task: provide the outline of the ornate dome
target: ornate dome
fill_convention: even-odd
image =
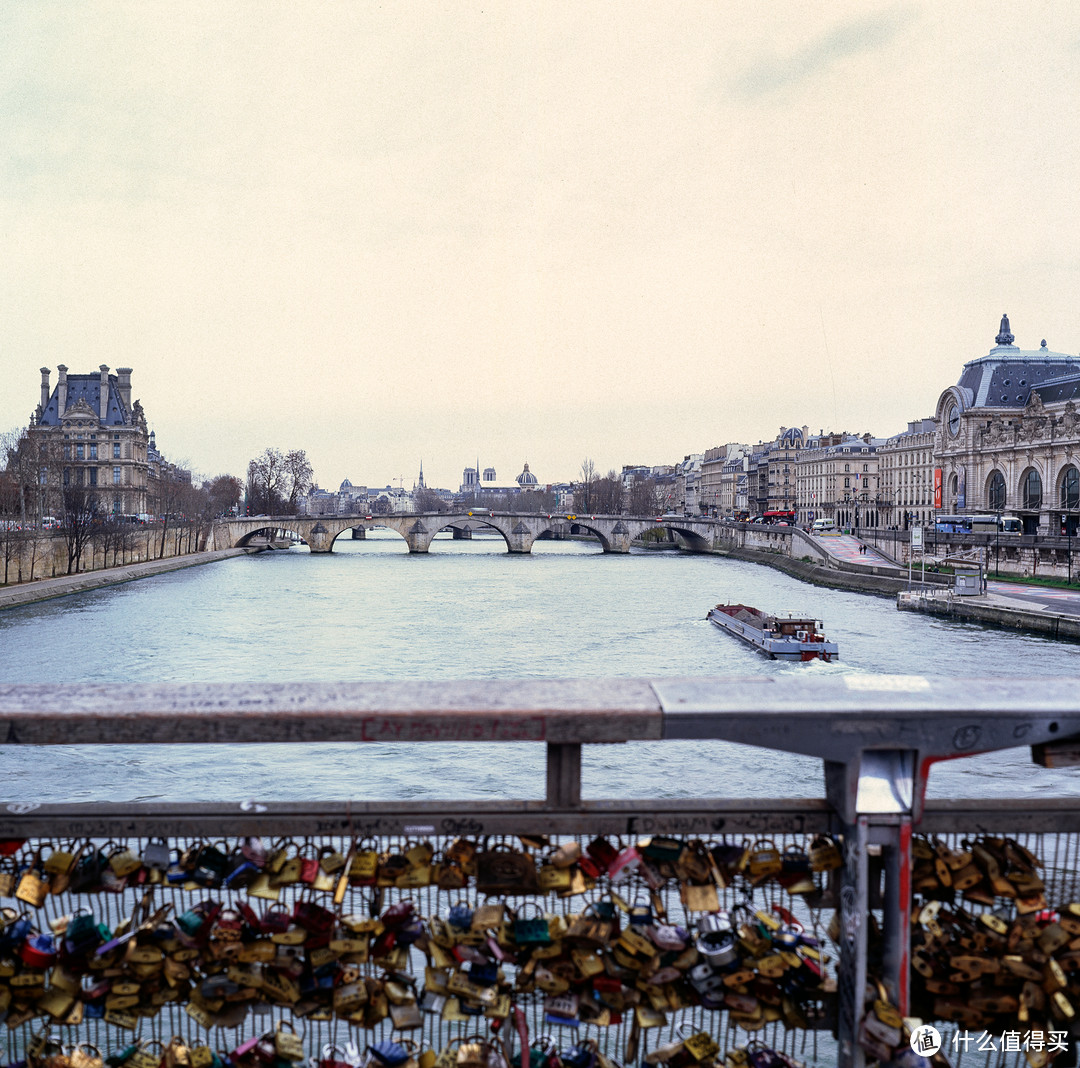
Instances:
[[[538,481],[535,475],[530,472],[528,462],[525,462],[523,472],[517,476],[516,481],[520,486],[531,485],[538,485]]]

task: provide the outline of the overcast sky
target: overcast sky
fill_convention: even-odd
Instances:
[[[477,456],[507,481],[528,461],[541,481],[573,479],[586,456],[602,471],[626,463],[667,464],[720,443],[772,438],[782,424],[889,435],[927,414],[967,360],[987,354],[1006,310],[1021,347],[1080,351],[1079,7],[1074,3],[648,2],[318,3],[8,1],[0,9],[0,213],[6,265],[0,275],[0,431],[25,423],[39,396],[40,365],[84,373],[127,365],[163,452],[201,474],[238,473],[266,446],[307,449],[320,485],[411,483],[422,459],[429,484],[456,487]]]

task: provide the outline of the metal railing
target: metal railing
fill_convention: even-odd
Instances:
[[[909,1008],[912,830],[954,841],[981,834],[1016,836],[1053,856],[1048,890],[1061,902],[1079,897],[1076,867],[1080,799],[1073,797],[1004,802],[973,799],[924,803],[926,776],[935,761],[1031,744],[1039,764],[1072,764],[1080,731],[1079,680],[957,680],[902,676],[847,676],[828,680],[773,679],[542,680],[338,684],[36,685],[0,687],[0,729],[8,746],[198,743],[209,744],[364,742],[532,742],[546,745],[546,791],[543,800],[326,802],[10,804],[3,808],[0,839],[24,840],[23,858],[45,841],[130,842],[140,851],[156,835],[182,846],[228,837],[288,838],[345,852],[364,836],[377,839],[379,853],[391,853],[423,838],[442,851],[457,837],[548,835],[551,846],[607,836],[626,846],[650,836],[678,836],[683,842],[772,837],[780,848],[806,848],[815,835],[834,834],[844,843],[844,863],[834,895],[793,901],[806,930],[826,931],[830,923],[821,909],[836,902],[838,1034],[835,1046],[812,1026],[796,1033],[773,1015],[766,1037],[777,1046],[820,1064],[863,1065],[866,1057],[857,1040],[867,978],[878,977],[901,1012]],[[582,745],[673,740],[724,739],[823,759],[827,796],[808,800],[652,799],[582,799]],[[668,1039],[681,1018],[720,1037],[721,1049],[750,1038],[724,1013],[689,1003],[669,1021]],[[677,924],[694,925],[672,886],[649,888],[636,873],[625,886],[627,902],[653,889],[657,903]],[[168,1040],[169,1028],[194,1043],[198,1027],[174,1008],[146,1031]],[[357,1037],[338,1019],[306,1021],[314,1045]],[[756,903],[752,882],[724,886],[717,905],[769,905],[768,887]],[[625,1060],[630,1021],[595,1034],[610,1059]],[[113,922],[130,913],[144,889],[132,886],[108,900]],[[418,1037],[439,1048],[449,1033],[441,1018],[425,1015]],[[177,914],[190,909],[203,893],[198,885],[169,889]],[[424,915],[437,915],[442,905],[427,887],[410,891]],[[540,1001],[528,1010],[531,1035],[547,1026]],[[44,908],[53,921],[73,902],[49,897]],[[338,904],[358,910],[373,907],[363,893]],[[467,884],[459,896],[477,905],[483,896]],[[560,907],[567,916],[583,904],[568,898]],[[102,1038],[101,1021],[86,1021],[92,1037]],[[13,1057],[26,1035],[12,1030]],[[405,896],[389,889],[383,905]]]

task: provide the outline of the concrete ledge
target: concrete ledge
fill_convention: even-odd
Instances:
[[[1022,630],[1056,639],[1080,642],[1080,616],[1067,615],[1002,604],[1000,598],[992,602],[982,597],[955,597],[949,602],[898,602],[898,610],[919,612],[1011,630]]]
[[[870,568],[866,573],[849,571],[793,559],[781,554],[744,549],[733,549],[724,552],[723,555],[748,562],[767,565],[808,583],[815,585],[890,597],[907,588],[907,578],[898,578],[874,573]]]
[[[0,610],[15,607],[136,580],[142,578],[247,554],[243,548],[237,548],[196,553],[127,565],[74,575],[39,580],[0,588]]]

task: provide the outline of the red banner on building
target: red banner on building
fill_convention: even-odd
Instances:
[[[942,502],[942,469],[935,467],[934,474],[934,508],[939,510],[943,507]]]

